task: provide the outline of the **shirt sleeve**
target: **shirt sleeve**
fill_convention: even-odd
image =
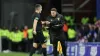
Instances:
[[[36,13],[37,14],[33,14],[32,19],[35,20],[39,20],[40,19],[40,15]]]
[[[39,17],[35,17],[34,20],[39,20]]]

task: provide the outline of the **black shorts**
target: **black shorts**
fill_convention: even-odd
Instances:
[[[44,36],[42,31],[37,31],[37,34],[35,36],[33,33],[33,41],[34,43],[38,43],[42,44],[46,42],[46,38]]]

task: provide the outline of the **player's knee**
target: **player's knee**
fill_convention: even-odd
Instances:
[[[37,45],[37,43],[33,43],[33,47],[35,48],[39,47]]]
[[[46,48],[47,47],[45,42],[43,45],[42,43],[42,48]]]

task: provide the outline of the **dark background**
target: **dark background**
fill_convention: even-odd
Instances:
[[[40,17],[44,20],[47,16],[49,13],[49,9],[50,11],[51,7],[55,7],[59,9],[58,10],[61,14],[61,7],[60,9],[61,5],[60,7],[61,3],[59,2],[62,0],[58,0],[58,1],[57,5],[55,0],[0,0],[1,1],[0,5],[1,3],[1,12],[0,10],[1,14],[0,17],[1,15],[0,22],[0,26],[8,28],[13,28],[14,26],[18,26],[20,28],[25,25],[28,25],[30,29],[31,26],[32,28],[32,21],[31,17],[34,11],[34,5],[38,3],[42,5],[43,7],[43,12],[41,14],[42,17]],[[12,19],[12,14],[13,14],[13,18]],[[12,13],[13,11],[14,13],[14,14]]]
[[[38,3],[42,5],[43,6],[43,10],[41,14],[41,19],[43,20],[47,19],[46,18],[50,13],[50,9],[53,7],[57,8],[58,12],[64,15],[67,15],[74,16],[75,20],[76,18],[75,22],[77,22],[75,23],[80,22],[81,18],[84,17],[90,17],[88,18],[93,19],[94,16],[96,16],[96,0],[91,0],[84,6],[78,10],[76,9],[86,0],[0,0],[1,1],[0,5],[1,3],[1,9],[0,14],[1,12],[0,19],[0,27],[5,27],[9,29],[14,27],[17,26],[20,28],[25,25],[28,25],[29,28],[33,27],[32,26],[32,21],[31,17],[34,11],[34,5]],[[64,4],[73,4],[73,5],[72,7],[70,6],[61,6]],[[63,9],[64,9],[66,10],[67,7],[67,10],[69,10],[71,10],[68,8],[72,8],[72,10],[74,11],[67,11],[64,12]],[[12,13],[10,12],[14,12],[14,14]],[[13,17],[11,16],[14,15]]]

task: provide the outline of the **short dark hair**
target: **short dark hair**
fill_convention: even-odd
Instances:
[[[39,4],[36,4],[35,6],[35,10],[40,7],[43,7]]]
[[[51,11],[56,11],[57,13],[57,9],[56,8],[52,8]]]

